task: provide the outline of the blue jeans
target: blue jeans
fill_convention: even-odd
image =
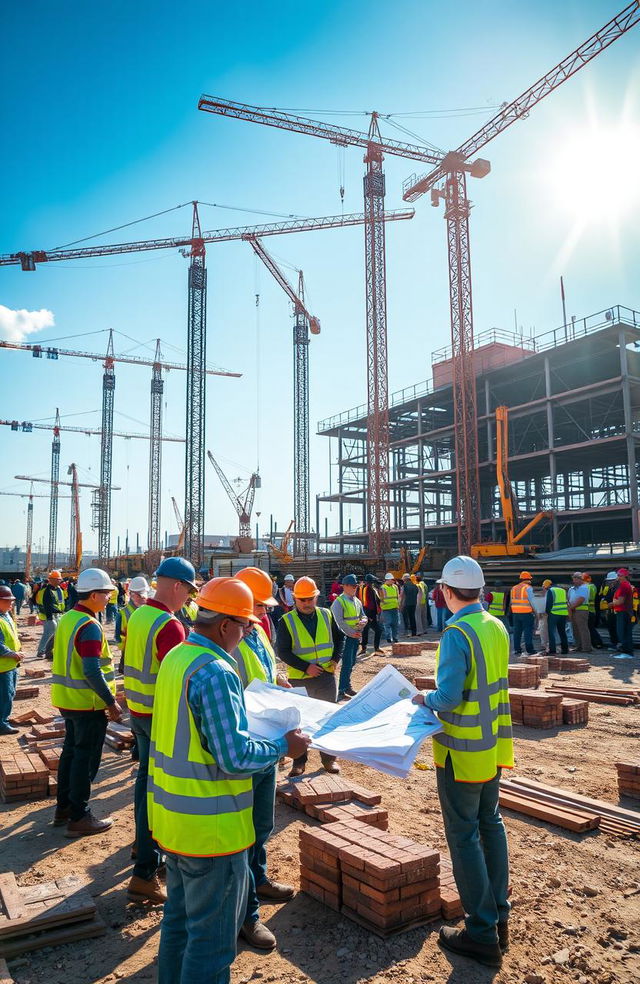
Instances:
[[[436,608],[437,629],[440,633],[444,630],[447,611],[447,608]]]
[[[514,650],[516,653],[521,651],[521,640],[524,633],[525,648],[528,654],[535,654],[535,650],[533,642],[533,635],[535,619],[533,613],[513,613],[513,640]]]
[[[245,915],[249,880],[247,850],[235,854],[213,857],[191,857],[167,854],[167,895],[161,927],[158,963],[158,984],[230,984],[230,967],[237,953],[237,937]]]
[[[54,638],[59,616],[55,615],[50,619],[45,620],[42,624],[42,635],[38,645],[36,657],[40,657],[44,655],[50,642]]]
[[[450,852],[455,880],[466,916],[465,925],[470,937],[480,943],[492,944],[497,942],[497,923],[507,921],[510,909],[507,895],[509,866],[507,838],[498,803],[500,770],[492,780],[476,783],[456,782],[450,755],[448,754],[445,767],[436,769],[438,793],[442,811],[446,839]]]
[[[356,661],[356,655],[360,642],[359,638],[346,636],[345,639],[340,667],[340,671],[338,689],[339,693],[343,693],[351,688],[351,674]]]
[[[389,642],[398,642],[399,613],[398,609],[390,609],[388,610],[382,610],[381,614],[384,627],[386,640]]]
[[[256,840],[254,844],[248,851],[249,881],[248,896],[245,921],[256,922],[259,917],[259,902],[256,892],[256,888],[268,880],[267,865],[266,844],[274,828],[275,820],[274,816],[277,768],[274,766],[262,772],[253,774],[253,822]]]
[[[137,853],[133,874],[146,880],[151,879],[159,866],[159,854],[157,846],[151,835],[148,822],[147,803],[147,785],[152,717],[138,717],[130,715],[131,727],[136,739],[139,757],[137,774],[134,791],[135,842]]]
[[[566,627],[567,615],[560,615],[548,614],[548,621],[549,647],[549,654],[556,655],[556,630],[560,641],[561,650],[563,654],[568,654],[568,643],[566,631]]]
[[[0,673],[0,728],[5,728],[10,727],[9,722],[9,718],[11,714],[13,702],[17,685],[18,674],[17,669],[11,669],[4,672]]]

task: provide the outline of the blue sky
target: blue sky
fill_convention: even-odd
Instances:
[[[4,6],[0,19],[3,36],[1,130],[3,136],[0,252],[62,245],[193,199],[246,209],[203,208],[203,226],[250,225],[269,220],[252,210],[307,216],[339,213],[340,152],[323,141],[197,112],[201,91],[251,103],[301,110],[400,113],[473,108],[473,113],[397,120],[440,147],[456,146],[491,116],[497,104],[513,98],[617,13],[624,1],[461,2],[449,6],[416,0],[262,4],[85,2]],[[482,152],[493,163],[490,177],[471,183],[475,330],[514,327],[541,332],[561,323],[558,275],[565,276],[569,313],[580,317],[617,303],[640,308],[637,285],[639,204],[636,147],[640,154],[640,29],[639,25]],[[292,323],[287,300],[245,243],[214,245],[209,250],[208,360],[244,373],[242,380],[212,379],[208,389],[207,444],[230,474],[247,478],[259,459],[263,483],[257,505],[265,529],[271,512],[282,529],[292,516]],[[52,311],[56,323],[28,339],[94,351],[104,348],[108,327],[123,333],[116,347],[144,354],[155,337],[163,338],[168,360],[185,348],[187,263],[176,251],[40,266],[35,273],[0,268],[0,304],[9,310]],[[361,228],[282,237],[266,243],[279,260],[304,269],[310,309],[321,319],[322,333],[311,345],[311,422],[366,400],[363,245]],[[422,199],[415,220],[387,228],[390,391],[430,377],[431,353],[449,342],[445,227],[442,214]],[[67,422],[100,425],[101,367],[79,360],[37,362],[25,354],[2,352],[0,418],[50,420],[57,405]],[[114,459],[113,537],[147,538],[147,455],[143,442],[115,442]],[[17,489],[14,473],[49,475],[50,436],[44,432],[20,436],[0,427],[1,489]],[[120,429],[147,429],[149,371],[121,366],[117,371],[116,426]],[[175,532],[170,496],[183,500],[183,456],[179,445],[165,445],[162,528]],[[184,208],[106,237],[106,242],[186,233],[191,221]],[[99,439],[62,434],[61,470],[74,460],[87,480],[99,474]],[[234,531],[236,516],[212,469],[207,474],[207,531]],[[344,152],[345,212],[362,210],[362,151]],[[184,433],[184,374],[174,373],[166,381],[165,430]],[[4,541],[22,543],[26,509],[22,500],[3,497]],[[312,492],[329,488],[327,440],[311,436]],[[415,167],[392,157],[386,161],[387,207],[401,207],[401,182]],[[36,500],[34,537],[47,537],[46,500]],[[326,115],[327,120],[366,129],[365,116]],[[67,543],[68,502],[60,506],[59,544]],[[96,544],[88,529],[89,499],[84,494],[81,505],[86,544]]]

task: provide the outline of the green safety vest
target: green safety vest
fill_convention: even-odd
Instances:
[[[505,592],[499,591],[494,591],[492,594],[492,600],[488,608],[489,613],[498,618],[503,618],[505,614]]]
[[[124,655],[127,639],[127,629],[129,620],[133,612],[137,610],[134,604],[130,600],[125,607],[120,609],[120,632],[121,638],[119,644],[120,651]]]
[[[124,659],[124,689],[129,710],[141,714],[151,714],[153,710],[156,681],[160,664],[157,657],[157,638],[160,630],[175,617],[170,613],[150,605],[143,604],[131,615],[128,622],[126,647]]]
[[[436,766],[445,767],[447,755],[451,756],[455,780],[463,782],[484,782],[494,778],[499,768],[511,768],[514,764],[512,730],[508,686],[509,638],[502,623],[485,611],[464,615],[445,628],[443,635],[452,631],[461,632],[468,644],[471,654],[471,667],[464,684],[463,698],[460,704],[451,711],[439,711],[438,716],[445,729],[433,737],[433,753]],[[440,651],[439,646],[436,655],[436,683]]]
[[[333,653],[332,618],[329,609],[317,608],[317,622],[315,638],[312,637],[302,622],[295,608],[281,617],[286,626],[292,639],[292,652],[305,662],[314,663],[324,669],[331,660]],[[292,667],[287,667],[289,679],[302,679],[309,678],[309,674]]]
[[[183,606],[181,610],[181,615],[192,624],[195,622],[198,612],[198,607],[194,600],[189,600]]]
[[[73,710],[100,710],[106,707],[104,702],[89,685],[84,674],[82,660],[75,647],[77,634],[81,627],[93,622],[100,627],[102,639],[102,648],[100,658],[100,666],[111,693],[115,695],[115,676],[111,651],[99,623],[95,617],[86,613],[72,609],[63,615],[58,623],[55,634],[53,653],[51,699],[52,704],[60,709]]]
[[[162,662],[158,675],[151,735],[147,800],[149,829],[163,850],[186,856],[207,857],[235,854],[254,844],[252,774],[227,774],[219,767],[214,758],[203,746],[187,697],[189,681],[194,672],[216,660],[228,674],[235,672],[212,643],[211,648],[184,642],[173,648]]]
[[[341,605],[343,612],[343,617],[346,624],[351,628],[355,628],[359,623],[362,616],[355,599],[343,593],[337,597],[336,601]]]
[[[43,601],[44,587],[41,587],[36,590],[35,595],[35,601],[37,609],[37,616],[40,621],[45,621],[46,617],[44,612]]]
[[[391,610],[399,608],[399,591],[397,585],[394,583],[387,584],[383,583],[380,588],[381,594],[381,610]]]
[[[20,642],[15,623],[10,613],[8,612],[0,614],[0,636],[5,645],[14,652],[20,652]],[[17,661],[13,657],[7,656],[0,656],[0,673],[15,669],[17,665]]]
[[[255,679],[270,683],[275,685],[277,672],[275,654],[264,629],[260,626],[254,626],[254,630],[261,641],[267,654],[270,669],[266,668],[245,637],[239,644],[233,654],[238,666],[238,671],[244,688]]]
[[[597,589],[595,584],[589,581],[588,586],[589,591],[588,604],[588,610],[591,614],[595,614],[596,610],[595,602],[596,602]]]
[[[560,587],[553,586],[548,589],[552,592],[553,602],[550,614],[557,616],[568,616],[567,595],[566,590]]]

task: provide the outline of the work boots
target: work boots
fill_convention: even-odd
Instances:
[[[273,950],[276,946],[276,936],[259,919],[256,921],[246,921],[242,926],[240,930],[240,937],[246,941],[251,946],[257,949],[268,951]]]
[[[160,883],[157,873],[150,879],[144,879],[138,876],[133,875],[127,888],[127,896],[130,901],[145,902],[160,905],[165,903],[167,899],[167,893]]]
[[[89,810],[82,819],[75,821],[69,820],[65,834],[66,838],[76,838],[104,833],[112,827],[113,823],[113,819],[109,817],[103,820],[99,820]]]
[[[260,901],[272,902],[275,903],[287,901],[294,897],[295,891],[293,886],[269,880],[267,880],[256,887],[256,895]]]
[[[499,968],[502,964],[502,954],[500,945],[497,941],[493,944],[486,944],[475,941],[468,934],[465,929],[458,929],[445,926],[440,929],[438,941],[442,947],[449,951],[469,958],[486,966]]]

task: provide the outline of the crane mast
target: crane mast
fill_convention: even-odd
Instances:
[[[185,553],[198,571],[204,561],[204,487],[205,417],[206,409],[205,396],[207,272],[205,262],[205,247],[201,232],[197,202],[193,202],[192,232],[188,281],[187,370],[185,483]]]
[[[33,522],[33,482],[30,487],[30,492],[27,510],[26,542],[25,561],[25,576],[26,580],[30,580],[31,576],[32,556]]]
[[[160,550],[161,471],[162,438],[162,401],[164,386],[162,375],[160,339],[157,341],[150,388],[150,444],[149,467],[149,528],[148,549],[153,550]]]
[[[98,563],[105,564],[109,560],[110,552],[111,518],[111,492],[114,401],[116,380],[113,362],[113,334],[110,330],[104,368],[103,383],[102,424],[100,472],[100,487],[94,495],[94,520],[98,535]]]
[[[73,462],[68,469],[67,474],[72,476],[71,516],[70,525],[69,567],[77,573],[79,572],[82,558],[82,536],[80,524],[79,485],[76,465]]]
[[[60,460],[60,418],[59,411],[57,407],[53,435],[51,457],[51,477],[50,482],[51,494],[50,503],[49,526],[48,564],[49,570],[55,568],[56,562],[56,552],[58,505],[59,470]]]

